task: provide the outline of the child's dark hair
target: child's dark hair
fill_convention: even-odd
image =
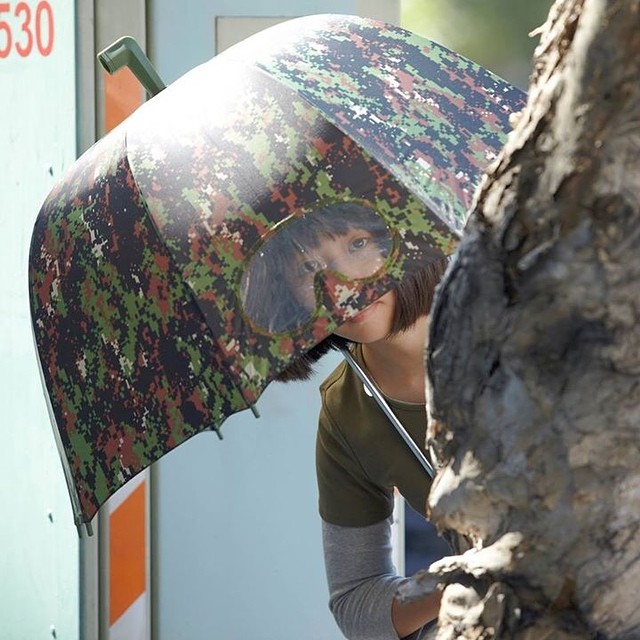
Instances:
[[[420,317],[428,315],[433,301],[434,292],[446,269],[449,261],[449,257],[444,257],[433,262],[409,276],[395,289],[396,299],[394,318],[390,334],[396,334],[406,330],[414,324]],[[347,340],[334,334],[326,338],[290,364],[276,376],[276,380],[280,382],[302,381],[310,378],[314,371],[313,366],[321,357],[333,349],[338,349],[349,344]]]

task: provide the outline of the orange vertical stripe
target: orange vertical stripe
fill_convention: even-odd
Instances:
[[[112,75],[104,72],[105,108],[105,132],[109,131],[119,124],[142,104],[145,96],[143,88],[132,72],[128,68],[124,67]]]
[[[113,625],[146,590],[146,484],[144,480],[109,516],[109,626]],[[104,131],[108,132],[122,122],[142,104],[145,98],[145,91],[129,68],[123,68],[112,75],[104,72]]]
[[[146,540],[145,505],[146,483],[142,482],[123,503],[112,512],[109,519],[109,624],[111,625],[127,610],[146,589]]]

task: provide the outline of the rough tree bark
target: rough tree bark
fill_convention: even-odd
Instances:
[[[558,0],[552,9],[535,55],[530,98],[495,169],[482,186],[463,240],[434,304],[427,357],[429,408],[428,442],[441,467],[429,498],[430,515],[441,529],[453,529],[472,541],[473,550],[440,561],[407,585],[402,594],[410,599],[438,584],[445,587],[437,637],[441,640],[490,638],[543,639],[640,639],[640,0]]]

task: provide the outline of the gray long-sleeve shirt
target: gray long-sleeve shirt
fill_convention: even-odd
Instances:
[[[397,588],[406,579],[397,575],[392,562],[391,533],[391,518],[372,525],[361,527],[346,527],[323,522],[323,540],[325,564],[330,597],[329,606],[342,633],[350,640],[399,640],[392,623],[391,607]],[[433,625],[428,625],[406,638],[410,640],[428,640]]]

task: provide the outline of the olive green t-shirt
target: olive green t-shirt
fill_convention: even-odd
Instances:
[[[390,516],[393,510],[393,491],[395,486],[417,513],[424,514],[431,479],[372,397],[365,392],[363,384],[345,361],[339,365],[320,386],[322,402],[316,446],[316,459],[320,515],[328,523],[344,526],[367,526],[381,521]],[[425,454],[426,411],[423,405],[400,402],[387,398],[387,402],[412,438]],[[360,347],[356,346],[353,357],[364,367]]]

